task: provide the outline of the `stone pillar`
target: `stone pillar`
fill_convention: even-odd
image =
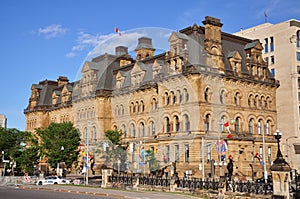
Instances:
[[[102,179],[101,188],[110,188],[109,177],[113,175],[112,174],[113,170],[111,169],[102,169]]]
[[[175,192],[177,187],[177,183],[176,183],[178,179],[178,173],[176,171],[176,164],[174,161],[171,165],[170,171],[171,175],[170,184],[170,190],[171,192]]]
[[[289,189],[290,177],[289,177],[291,169],[290,167],[283,157],[281,152],[279,143],[281,138],[281,133],[277,130],[275,134],[274,135],[275,139],[277,140],[278,146],[277,156],[272,166],[271,165],[271,170],[273,182],[273,198],[279,198],[290,199],[289,193]]]

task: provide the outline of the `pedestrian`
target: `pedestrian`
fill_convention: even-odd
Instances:
[[[231,181],[231,179],[233,172],[233,163],[232,156],[229,156],[229,163],[227,164],[228,176],[228,180]]]

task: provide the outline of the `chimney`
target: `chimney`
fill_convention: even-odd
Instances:
[[[220,19],[215,18],[208,16],[206,16],[204,21],[203,22],[204,26],[205,24],[205,40],[212,40],[216,42],[220,42],[221,44],[221,29],[223,25],[220,21]]]
[[[225,67],[224,60],[223,62],[224,54],[222,48],[221,28],[223,25],[220,21],[220,19],[215,18],[208,16],[206,16],[204,21],[203,22],[205,30],[205,36],[204,43],[205,49],[208,53],[210,56],[209,60],[207,60],[207,64],[211,67],[216,67],[222,73],[224,73]],[[212,65],[210,64],[208,63],[212,63]]]
[[[138,39],[138,45],[136,49],[135,48],[136,54],[136,60],[142,60],[148,57],[150,57],[154,55],[154,52],[155,50],[152,45],[152,38],[142,37]]]
[[[57,78],[58,86],[60,86],[68,84],[69,81],[67,77],[63,76],[59,76],[58,80]]]
[[[127,54],[128,54],[128,47],[123,46],[119,46],[115,48],[115,55],[117,56],[121,56]]]

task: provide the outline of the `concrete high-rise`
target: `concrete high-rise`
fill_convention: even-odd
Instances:
[[[300,168],[300,134],[299,130],[300,126],[300,53],[300,20],[291,19],[277,24],[266,23],[243,30],[234,34],[236,35],[253,39],[259,39],[264,48],[262,56],[267,63],[275,78],[280,81],[280,87],[278,88],[276,96],[278,129],[283,133],[283,140],[282,138],[284,152],[290,163],[293,168],[297,167],[298,171]],[[297,157],[295,160],[295,152]]]

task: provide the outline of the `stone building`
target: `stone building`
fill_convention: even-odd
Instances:
[[[0,127],[5,128],[7,127],[7,119],[5,115],[1,114],[0,115]]]
[[[275,24],[267,22],[254,27],[242,30],[235,34],[239,36],[250,38],[256,38],[260,40],[264,48],[262,55],[276,79],[280,81],[280,86],[277,91],[276,98],[278,121],[277,128],[283,132],[283,152],[287,159],[292,169],[300,170],[300,116],[299,112],[300,108],[299,104],[300,100],[300,94],[299,90],[300,86],[300,28],[300,21],[295,19],[292,19]]]
[[[129,55],[127,47],[119,46],[115,48],[115,55],[104,54],[84,63],[82,70],[82,78],[76,82],[69,83],[65,77],[59,77],[57,81],[46,80],[32,86],[32,94],[27,108],[24,112],[27,120],[27,130],[32,131],[37,127],[46,127],[51,122],[72,121],[81,133],[83,143],[88,140],[93,150],[97,143],[104,139],[103,133],[107,130],[117,128],[123,131],[123,144],[132,146],[128,152],[128,170],[132,171],[141,170],[147,172],[147,167],[140,166],[140,154],[143,149],[150,149],[155,153],[155,157],[160,161],[160,165],[168,173],[171,163],[175,162],[179,176],[190,175],[201,177],[218,177],[227,173],[226,166],[229,156],[234,159],[234,166],[233,177],[246,178],[262,177],[264,171],[269,172],[270,166],[276,155],[276,141],[272,138],[277,126],[276,103],[276,91],[279,86],[279,82],[275,80],[262,56],[263,48],[259,40],[252,40],[222,32],[222,24],[219,19],[207,16],[203,22],[204,26],[200,26],[196,24],[171,34],[168,41],[170,46],[169,51],[156,55],[151,38],[141,37],[135,50],[136,55],[134,59]],[[230,133],[226,127],[229,123]],[[96,157],[96,162],[102,161]]]

